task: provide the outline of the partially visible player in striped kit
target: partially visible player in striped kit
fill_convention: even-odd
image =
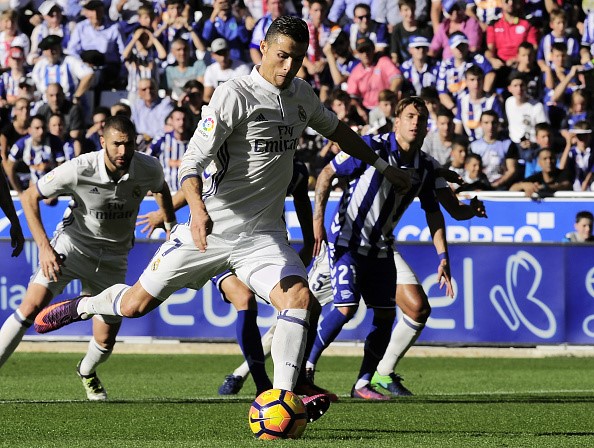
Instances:
[[[186,151],[192,132],[188,115],[187,110],[181,107],[175,107],[169,115],[169,119],[172,130],[153,140],[150,146],[150,154],[159,159],[164,172],[165,179],[171,192],[175,192],[179,190],[179,186],[178,174],[183,155]]]
[[[342,328],[355,314],[361,296],[374,314],[372,326],[366,339],[364,355],[358,378],[351,391],[352,398],[378,400],[389,399],[378,391],[369,383],[389,343],[395,316],[396,303],[394,289],[397,274],[394,259],[394,228],[413,199],[418,196],[421,201],[440,261],[437,276],[449,296],[453,295],[450,277],[444,219],[435,195],[436,175],[433,160],[420,151],[427,129],[428,111],[423,100],[417,97],[411,97],[400,101],[397,107],[393,133],[364,138],[381,158],[391,165],[406,169],[412,179],[412,187],[404,194],[394,190],[379,172],[369,165],[341,152],[321,173],[316,185],[314,217],[315,255],[319,252],[323,241],[327,238],[335,307],[320,324],[318,335],[308,359],[307,368],[313,369],[322,352],[336,337]],[[324,225],[324,215],[332,180],[336,175],[349,179],[349,188],[344,193],[330,227],[328,238]],[[422,328],[422,324],[408,319],[407,325]]]

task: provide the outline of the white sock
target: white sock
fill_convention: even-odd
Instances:
[[[296,382],[301,366],[305,349],[307,333],[309,325],[309,311],[302,309],[285,309],[280,312],[277,318],[277,327],[272,341],[271,352],[274,364],[274,380],[273,385],[274,389],[292,390]]]
[[[392,331],[389,344],[384,355],[377,368],[377,372],[381,375],[388,375],[394,372],[397,364],[415,342],[424,328],[424,324],[416,322],[404,314]]]
[[[0,329],[0,368],[12,354],[19,344],[27,330],[33,323],[33,321],[25,318],[18,309],[13,314],[8,317]]]
[[[355,385],[355,389],[360,389],[365,386],[369,384],[370,381],[367,379],[360,379],[362,378],[358,379]]]
[[[270,355],[273,337],[276,327],[276,323],[269,328],[269,330],[262,336],[261,340],[265,357],[267,357]],[[239,376],[245,379],[250,373],[249,366],[246,360],[233,372],[233,376]]]
[[[113,351],[102,347],[92,338],[89,343],[87,352],[85,356],[82,360],[79,367],[79,373],[82,375],[87,376],[95,372],[98,365],[104,362],[108,359],[112,352]]]
[[[315,371],[315,364],[310,362],[311,361],[306,361],[306,369],[311,369]]]
[[[124,284],[117,284],[112,286],[95,296],[91,297],[83,298],[78,305],[77,312],[80,314],[86,313],[90,315],[98,315],[121,316],[121,299],[124,294],[130,287]]]

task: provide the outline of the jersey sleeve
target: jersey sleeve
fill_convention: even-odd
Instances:
[[[79,160],[73,159],[57,167],[39,179],[36,185],[38,190],[42,197],[46,198],[56,196],[62,194],[70,194],[77,182],[78,176],[78,166]]]
[[[367,165],[359,159],[352,157],[341,150],[329,164],[334,168],[337,176],[342,177],[352,177],[354,174],[359,172],[363,165]]]
[[[188,148],[183,157],[178,176],[180,184],[188,177],[199,177],[216,154],[219,149],[232,132],[241,115],[241,107],[238,96],[233,89],[234,84],[225,83],[216,89],[208,106],[203,106],[201,119],[197,126],[193,136],[188,144]]]

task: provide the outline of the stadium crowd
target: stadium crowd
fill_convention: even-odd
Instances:
[[[130,116],[139,132],[139,150],[159,157],[171,190],[177,191],[177,170],[188,142],[215,88],[225,81],[249,73],[261,60],[259,44],[273,19],[287,13],[305,18],[310,32],[309,49],[298,76],[308,80],[327,106],[361,135],[391,132],[397,100],[414,94],[422,97],[430,109],[429,131],[422,149],[462,176],[467,183],[457,190],[523,190],[527,196],[547,196],[558,190],[591,191],[594,160],[591,149],[594,34],[594,11],[583,10],[581,2],[557,0],[442,0],[372,0],[350,1],[214,0],[209,4],[194,0],[91,0],[84,2],[61,0],[31,1],[15,0],[1,2],[0,22],[0,150],[11,188],[19,192],[57,165],[80,154],[99,150],[104,119],[115,113]],[[340,148],[309,129],[300,139],[296,157],[308,165],[312,189],[317,175]]]

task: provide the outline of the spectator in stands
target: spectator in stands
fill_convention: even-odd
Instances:
[[[337,24],[343,27],[348,24],[353,23],[356,5],[363,4],[371,5],[373,0],[333,0],[330,10],[328,14],[328,19],[332,22]],[[375,15],[371,17],[375,20]]]
[[[479,155],[482,159],[483,169],[492,187],[499,190],[507,190],[511,184],[515,181],[518,169],[518,158],[519,158],[517,146],[509,139],[502,140],[498,138],[499,124],[499,118],[496,112],[492,111],[484,111],[481,116],[480,121],[483,133],[483,137],[474,141],[470,145],[471,152]]]
[[[577,242],[581,243],[588,242],[594,242],[593,230],[594,216],[591,212],[587,211],[581,211],[576,214],[574,227],[575,231],[567,233],[564,239],[565,242]]]
[[[537,123],[548,122],[548,119],[545,113],[544,106],[541,102],[528,98],[526,90],[526,84],[524,76],[520,74],[516,74],[509,78],[508,90],[512,95],[505,101],[505,111],[508,124],[509,136],[514,143],[519,144],[523,138],[533,142],[535,141],[535,127]]]
[[[418,22],[415,14],[416,0],[399,0],[398,5],[399,11],[402,18],[401,22],[395,25],[390,38],[390,51],[393,62],[397,65],[401,64],[412,57],[408,49],[411,36],[418,36],[425,37],[429,42],[433,36],[433,31],[431,27]]]
[[[455,136],[454,129],[454,116],[451,111],[442,106],[437,109],[437,129],[428,133],[423,143],[422,150],[437,160],[442,165],[446,164],[450,159],[450,155],[452,151]],[[458,159],[460,163],[455,168],[461,169],[463,166],[464,156]]]
[[[206,70],[206,65],[203,60],[197,60],[191,64],[190,59],[190,45],[184,39],[176,38],[171,45],[171,53],[174,57],[175,63],[167,66],[165,69],[165,87],[169,95],[175,100],[179,98],[183,92],[183,87],[187,81],[193,80],[202,80]]]
[[[1,11],[0,16],[0,68],[8,68],[8,63],[9,51],[12,46],[22,48],[25,54],[25,59],[28,54],[30,47],[30,41],[28,37],[20,31],[17,22],[18,16],[16,11],[12,9]]]
[[[31,117],[29,122],[28,135],[16,141],[9,151],[9,155],[6,164],[6,172],[13,189],[20,194],[30,185],[22,184],[16,176],[15,165],[21,161],[28,165],[30,172],[30,183],[36,183],[39,178],[63,162],[65,159],[62,146],[60,139],[48,133],[45,119],[38,115]]]
[[[68,53],[86,59],[87,52],[91,51],[102,55],[102,62],[96,83],[100,91],[112,88],[119,89],[122,84],[121,80],[124,79],[124,74],[122,60],[122,55],[125,47],[118,25],[110,21],[105,15],[105,6],[101,0],[90,0],[83,5],[87,19],[77,23],[72,32],[67,48]]]
[[[129,92],[128,99],[132,104],[136,99],[138,81],[143,78],[152,78],[159,82],[160,78],[159,71],[159,66],[161,61],[165,61],[167,57],[167,53],[161,42],[155,37],[151,28],[142,25],[137,27],[122,54],[128,74],[126,90]]]
[[[387,24],[388,32],[391,34],[395,31],[396,27],[406,20],[405,15],[400,8],[400,2],[396,2],[395,0],[374,0],[371,4],[372,8],[372,14],[377,22]],[[412,6],[411,10],[411,15],[413,14],[419,24],[425,24],[428,20],[430,0],[418,0]],[[431,28],[431,35],[426,37],[430,39],[434,33]]]
[[[18,98],[11,110],[12,120],[5,122],[0,130],[0,146],[1,162],[6,173],[7,167],[7,163],[9,151],[17,140],[28,135],[30,112],[30,102],[25,98]],[[17,162],[14,168],[15,176],[21,185],[27,185],[30,177],[30,173],[27,165],[23,162]]]
[[[591,108],[590,96],[585,93],[583,89],[577,89],[571,95],[570,104],[566,116],[563,120],[560,127],[562,136],[566,139],[566,143],[570,141],[570,136],[568,130],[574,128],[576,123],[580,121],[585,121],[590,123],[594,123],[594,115]]]
[[[396,108],[398,97],[392,90],[384,89],[379,94],[378,101],[378,105],[369,112],[369,125],[364,127],[361,134],[381,134],[391,132],[393,128]]]
[[[572,176],[572,185],[573,191],[585,191],[588,186],[586,179],[588,175],[594,168],[594,154],[591,148],[591,137],[592,129],[591,124],[585,121],[579,121],[574,128],[569,130],[570,139],[561,157],[559,164],[559,169],[568,169]]]
[[[361,62],[353,70],[347,81],[347,91],[350,95],[358,98],[365,109],[370,110],[378,105],[378,96],[380,91],[384,89],[389,89],[395,92],[399,92],[402,81],[402,76],[400,71],[393,63],[390,58],[381,54],[375,54],[375,44],[368,38],[362,38],[357,41],[357,55]]]
[[[116,116],[120,115],[124,116],[129,119],[131,119],[132,114],[130,106],[128,104],[121,102],[120,102],[113,104],[110,108],[111,117],[112,116]]]
[[[340,32],[335,35],[331,35],[329,40],[323,48],[323,52],[325,56],[333,83],[334,87],[346,90],[346,84],[351,72],[360,61],[354,56],[350,48],[348,37],[345,32]]]
[[[35,84],[37,91],[44,96],[49,85],[53,83],[59,83],[62,87],[65,97],[70,101],[77,104],[90,87],[92,83],[94,75],[93,70],[90,68],[77,57],[70,55],[63,55],[61,43],[61,37],[56,35],[49,35],[40,42],[39,47],[42,52],[43,57],[39,59],[33,68],[32,73],[32,78]]]
[[[172,130],[164,134],[153,141],[150,146],[150,154],[159,159],[164,171],[165,181],[168,185],[171,192],[173,193],[179,190],[178,171],[183,155],[187,149],[187,145],[192,135],[194,129],[190,127],[190,122],[185,109],[180,107],[175,107],[170,114],[170,125]]]
[[[229,80],[242,76],[249,75],[251,71],[250,67],[242,61],[237,59],[232,59],[227,41],[220,37],[212,42],[210,50],[214,63],[208,66],[204,74],[204,102],[208,103],[217,86]]]
[[[550,123],[542,122],[544,123],[538,123],[535,127],[536,131],[535,144],[526,139],[520,142],[518,146],[519,154],[520,157],[519,162],[524,168],[524,177],[526,178],[531,176],[536,173],[541,171],[541,168],[538,163],[538,153],[543,149],[550,149],[555,155],[556,153],[553,147],[553,135]]]
[[[496,87],[505,87],[505,81],[509,75],[511,67],[516,60],[519,45],[523,42],[528,42],[536,48],[538,44],[537,35],[537,30],[526,20],[521,18],[524,0],[504,0],[503,5],[503,17],[487,28],[487,49],[485,56],[491,64],[493,68],[497,73]]]
[[[75,157],[81,154],[81,141],[78,139],[76,140],[69,136],[66,129],[64,116],[59,113],[52,113],[47,121],[49,134],[53,135],[61,140],[63,152],[66,160],[70,160]]]
[[[39,6],[38,10],[44,21],[35,27],[31,35],[31,48],[27,58],[27,64],[33,66],[41,56],[41,51],[39,48],[39,44],[43,39],[49,35],[56,35],[62,38],[61,42],[63,47],[67,47],[70,37],[70,29],[68,25],[63,19],[63,11],[61,6],[54,0],[46,0]]]
[[[538,153],[537,158],[540,171],[535,173],[530,176],[525,177],[523,181],[515,183],[510,187],[510,191],[524,191],[527,197],[539,198],[551,196],[557,191],[570,190],[572,189],[570,177],[569,173],[556,167],[556,159],[554,153],[549,149],[543,148]]]
[[[564,11],[560,9],[554,9],[549,15],[550,18],[549,25],[551,32],[542,37],[538,45],[537,62],[543,73],[547,66],[551,64],[552,60],[551,55],[553,44],[558,43],[563,43],[567,52],[568,58],[572,65],[579,62],[579,52],[580,48],[579,43],[574,37],[567,35],[566,30],[566,15]]]
[[[451,151],[449,159],[444,165],[444,167],[455,172],[463,179],[464,174],[464,168],[466,157],[468,153],[468,141],[462,136],[455,134],[452,140]],[[458,188],[458,184],[449,183],[450,187],[455,190]]]
[[[353,18],[353,22],[345,27],[345,30],[349,36],[350,45],[352,50],[356,51],[357,41],[362,38],[368,38],[374,43],[376,52],[383,52],[388,47],[389,41],[389,36],[385,24],[378,23],[372,20],[371,9],[369,5],[365,3],[359,3],[354,7]]]
[[[45,96],[47,103],[40,107],[36,114],[43,116],[48,124],[51,114],[59,114],[63,116],[65,132],[73,139],[77,139],[83,136],[85,129],[84,111],[80,105],[74,104],[65,97],[62,86],[56,82],[48,85]]]
[[[447,108],[455,112],[456,102],[460,96],[464,93],[466,88],[465,77],[466,70],[473,65],[479,66],[483,71],[485,78],[483,82],[483,89],[489,91],[491,88],[494,77],[490,63],[480,54],[473,55],[469,53],[468,40],[464,33],[456,32],[451,35],[449,39],[451,49],[453,56],[442,61],[439,68],[436,88],[439,94],[440,102]]]
[[[266,2],[268,13],[261,17],[257,22],[253,30],[249,47],[251,60],[255,66],[261,63],[262,55],[260,51],[260,42],[264,40],[267,31],[271,23],[279,17],[285,14],[285,4],[283,0],[265,0]]]
[[[534,46],[528,42],[522,42],[518,47],[516,60],[511,66],[510,78],[521,74],[525,79],[527,94],[530,99],[539,100],[542,96],[543,85],[542,73],[539,66],[535,62],[535,58],[536,52]]]
[[[480,48],[482,40],[482,32],[479,24],[477,20],[465,14],[466,4],[466,0],[444,0],[442,3],[444,14],[448,16],[438,27],[437,31],[433,37],[429,51],[429,55],[433,57],[441,56],[442,59],[447,59],[453,56],[451,49],[450,36],[458,32],[463,33],[466,37],[470,53],[476,53]]]
[[[0,117],[5,120],[8,119],[7,114],[10,108],[20,96],[21,84],[23,84],[26,77],[26,71],[24,66],[25,62],[25,58],[23,49],[19,47],[10,47],[8,54],[8,67],[9,69],[0,74],[0,106],[6,106],[5,113],[0,113]]]
[[[140,8],[147,4],[141,0],[113,0],[109,6],[108,15],[111,22],[118,23],[126,41],[129,35],[130,36],[138,25],[140,13]]]
[[[413,56],[409,59],[404,61],[400,64],[400,69],[404,80],[402,89],[404,96],[414,95],[418,96],[423,88],[433,86],[436,84],[439,67],[429,59],[427,53],[430,43],[427,37],[412,35],[409,41],[408,47],[409,53]]]
[[[149,142],[164,131],[165,122],[173,107],[169,97],[159,98],[157,84],[153,79],[144,78],[139,81],[138,88],[138,98],[132,106],[132,120],[135,124],[138,135],[143,136],[145,142]]]
[[[204,22],[204,26],[202,30],[202,39],[208,44],[212,45],[214,40],[222,38],[226,40],[233,60],[239,60],[245,62],[252,62],[247,50],[250,40],[250,30],[247,29],[246,24],[242,17],[234,14],[231,0],[213,0],[213,9],[211,14]]]
[[[454,120],[456,133],[460,134],[464,133],[471,142],[483,136],[480,124],[480,118],[483,111],[490,110],[496,112],[500,121],[503,121],[504,114],[503,107],[498,98],[495,94],[487,94],[483,88],[484,82],[484,71],[477,65],[471,65],[466,71],[464,77],[465,77],[466,93],[458,96],[456,107],[456,115]]]
[[[458,193],[468,191],[488,191],[493,189],[487,177],[483,171],[482,158],[477,154],[472,153],[467,154],[464,163],[464,170],[462,176],[465,183],[456,188],[455,192]]]
[[[165,0],[166,11],[163,15],[165,19],[155,33],[155,37],[160,38],[166,51],[170,51],[172,43],[177,39],[180,38],[186,41],[190,44],[191,54],[196,53],[197,59],[203,59],[199,55],[204,55],[206,48],[195,29],[190,25],[187,15],[183,15],[186,3],[182,0]],[[170,54],[167,61],[170,64],[174,63],[174,57]]]
[[[83,144],[82,150],[84,153],[98,151],[102,149],[100,138],[103,134],[103,130],[107,119],[111,115],[111,111],[106,107],[100,106],[95,108],[92,114],[92,124],[87,130]]]
[[[192,130],[195,129],[201,118],[201,111],[203,103],[204,88],[203,84],[195,80],[191,80],[186,83],[183,88],[183,93],[181,97],[178,101],[178,106],[186,108],[186,113],[189,119]]]

